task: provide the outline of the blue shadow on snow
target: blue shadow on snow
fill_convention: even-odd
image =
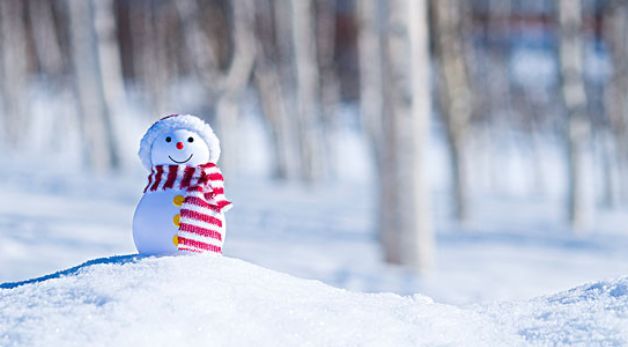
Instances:
[[[35,283],[43,282],[48,280],[76,274],[83,268],[100,264],[121,264],[132,263],[147,257],[136,254],[129,255],[124,255],[101,258],[91,260],[77,266],[40,277],[18,282],[8,282],[0,284],[0,289],[11,289],[25,285]]]

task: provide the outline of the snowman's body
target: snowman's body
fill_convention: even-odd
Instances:
[[[136,208],[133,220],[133,236],[136,248],[140,253],[147,254],[168,254],[177,253],[177,241],[178,225],[180,217],[180,207],[185,192],[180,190],[165,190],[145,193]]]
[[[181,222],[181,208],[185,194],[185,190],[172,190],[148,192],[143,195],[136,208],[133,221],[133,236],[135,245],[139,253],[146,254],[173,254],[178,252],[178,239],[177,237],[179,226]],[[224,215],[221,213],[216,213],[216,217],[222,221],[222,226],[221,231],[224,239],[226,228],[224,221]]]
[[[133,236],[135,245],[139,253],[161,255],[188,251],[221,253],[225,232],[224,212],[230,203],[224,197],[224,188],[220,171],[214,163],[218,160],[220,150],[217,139],[209,127],[197,117],[186,116],[167,117],[154,124],[143,138],[139,155],[145,167],[152,170],[148,184],[143,195],[136,208],[133,220]],[[198,192],[193,189],[201,187],[194,184],[201,184],[203,188]]]

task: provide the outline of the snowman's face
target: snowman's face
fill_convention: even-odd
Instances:
[[[182,129],[178,129],[160,135],[153,143],[151,150],[151,159],[152,165],[186,165],[193,166],[203,164],[208,162],[210,157],[210,152],[207,144],[200,136],[193,132]]]

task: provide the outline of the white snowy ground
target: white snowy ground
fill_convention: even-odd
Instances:
[[[497,346],[531,344],[545,345],[570,344],[622,345],[628,343],[628,278],[582,286],[567,292],[531,300],[462,308],[433,302],[430,298],[418,294],[410,296],[356,293],[334,288],[317,281],[299,279],[232,258],[200,255],[156,258],[125,256],[96,260],[84,265],[25,283],[8,283],[0,286],[0,346],[208,346],[294,346],[298,345],[335,346],[490,345]]]
[[[237,206],[228,213],[228,233],[225,249],[226,255],[303,278],[320,280],[331,285],[356,291],[408,294],[421,293],[444,303],[467,304],[500,300],[525,299],[574,287],[583,283],[628,275],[628,235],[623,228],[622,215],[608,216],[606,225],[577,238],[560,228],[559,204],[545,201],[483,197],[474,209],[474,219],[467,228],[460,229],[447,221],[440,195],[436,195],[437,256],[433,272],[421,277],[403,269],[382,264],[374,230],[370,194],[363,183],[324,186],[311,189],[262,181],[238,179],[228,182],[228,193]],[[144,183],[144,175],[89,180],[78,174],[70,175],[48,171],[20,170],[0,172],[0,282],[23,280],[53,272],[96,258],[134,252],[131,231],[132,214]]]

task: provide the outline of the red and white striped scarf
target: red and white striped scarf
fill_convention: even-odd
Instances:
[[[224,214],[233,204],[224,196],[224,178],[219,168],[214,163],[207,163],[198,166],[176,165],[157,165],[152,168],[144,193],[173,189],[185,191],[184,199],[180,211],[178,238],[178,249],[181,251],[222,253],[222,246],[224,238]]]

